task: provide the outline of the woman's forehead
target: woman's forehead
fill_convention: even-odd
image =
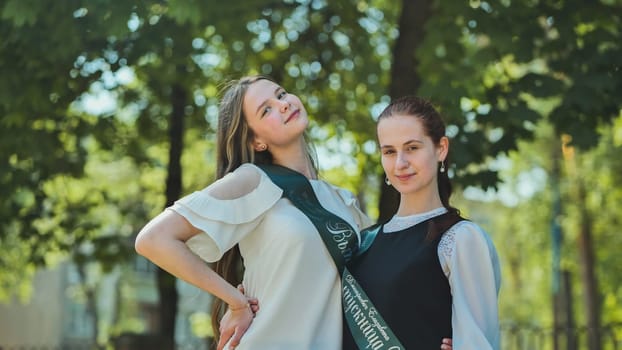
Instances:
[[[260,106],[267,99],[273,96],[276,90],[280,88],[278,84],[266,79],[261,79],[249,85],[244,98],[244,109],[250,113],[254,113],[258,106]]]
[[[423,140],[427,138],[423,125],[420,119],[414,116],[408,115],[403,115],[395,115],[383,118],[377,124],[377,134],[380,143],[396,143],[401,144],[412,139]]]

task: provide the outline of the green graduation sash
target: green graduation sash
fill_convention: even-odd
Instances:
[[[283,196],[288,199],[313,222],[334,261],[342,279],[342,297],[343,311],[350,330],[359,349],[381,349],[394,350],[405,349],[383,319],[356,280],[347,269],[346,263],[370,246],[378,231],[381,226],[374,226],[361,232],[361,244],[359,248],[356,232],[345,220],[323,208],[316,196],[307,178],[303,175],[293,170],[278,165],[258,165],[283,192]]]

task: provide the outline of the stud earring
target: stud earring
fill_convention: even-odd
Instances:
[[[391,186],[392,185],[388,178],[389,177],[385,177],[385,183],[387,186]]]
[[[258,146],[260,152],[261,151],[265,151],[267,149],[267,145],[263,144],[262,144]]]
[[[444,173],[446,169],[445,167],[445,163],[443,159],[441,162],[440,169],[439,169],[441,173]]]

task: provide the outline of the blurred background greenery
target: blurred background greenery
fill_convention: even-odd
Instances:
[[[622,264],[619,208],[622,200],[622,1],[534,0],[465,1],[443,0],[249,0],[245,1],[179,0],[64,0],[60,1],[0,0],[0,348],[39,345],[55,348],[201,348],[210,342],[209,299],[137,257],[132,248],[136,232],[152,217],[181,196],[206,185],[214,179],[214,143],[218,94],[224,81],[248,74],[268,74],[302,98],[312,119],[311,135],[316,144],[323,178],[355,191],[368,214],[380,220],[390,217],[396,208],[396,193],[384,185],[375,142],[375,117],[391,98],[412,93],[432,99],[445,116],[452,141],[450,173],[457,185],[455,202],[467,216],[481,223],[493,238],[502,260],[503,280],[500,302],[504,349],[617,349],[622,347]],[[44,279],[48,271],[61,271],[55,278]],[[38,337],[19,333],[30,328]],[[34,326],[33,320],[49,326]]]

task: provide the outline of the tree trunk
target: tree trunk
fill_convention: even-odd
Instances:
[[[577,178],[577,184],[579,212],[580,228],[578,244],[580,259],[580,268],[583,291],[583,296],[587,321],[589,350],[599,350],[602,348],[600,340],[600,307],[598,287],[595,271],[592,225],[592,219],[586,205],[586,191],[585,184],[581,178]]]
[[[421,84],[421,80],[417,72],[417,68],[419,63],[415,54],[417,49],[423,41],[425,34],[424,29],[427,18],[430,16],[432,0],[415,1],[409,0],[402,0],[402,9],[398,25],[399,33],[400,33],[395,42],[393,50],[393,61],[391,73],[391,84],[389,88],[389,93],[392,98],[396,98],[406,95],[415,94]],[[396,212],[399,202],[399,194],[395,189],[385,184],[383,174],[381,179],[382,184],[379,201],[379,215],[378,222],[384,222],[391,218]]]
[[[94,349],[102,349],[103,347],[98,343],[99,333],[99,315],[97,307],[95,288],[88,285],[87,280],[86,266],[81,263],[76,265],[76,267],[80,280],[81,285],[84,289],[86,300],[85,304],[87,313],[91,318],[92,341]]]
[[[416,50],[422,43],[425,37],[425,26],[427,18],[430,16],[432,0],[420,1],[402,0],[402,10],[398,24],[399,28],[399,35],[396,39],[393,50],[393,62],[391,72],[391,84],[389,88],[389,94],[393,98],[416,93],[421,84],[421,79],[417,71],[419,62],[416,57]]]
[[[169,140],[170,144],[168,169],[166,183],[166,207],[170,206],[180,197],[182,190],[182,180],[181,157],[183,146],[184,120],[184,111],[188,94],[183,86],[176,84],[172,86],[172,112],[169,127]],[[177,310],[178,294],[176,288],[176,278],[160,268],[157,269],[157,282],[160,304],[160,330],[159,335],[162,339],[161,350],[175,350],[175,327]]]
[[[577,225],[579,229],[577,242],[579,254],[581,285],[583,289],[583,298],[587,325],[588,347],[589,350],[600,350],[602,346],[600,338],[600,304],[597,279],[595,273],[595,264],[592,227],[593,223],[587,204],[586,183],[578,169],[583,169],[576,164],[581,164],[581,159],[577,154],[573,147],[566,144],[564,146],[564,156],[567,162],[570,182],[574,187],[575,192],[573,194],[572,199],[576,204],[578,211]],[[570,136],[564,136],[567,141],[571,141]]]
[[[573,300],[571,274],[569,270],[563,270],[561,274],[562,300],[563,317],[564,327],[566,330],[566,350],[578,350],[577,335],[575,331],[576,327],[574,316]]]
[[[561,256],[561,249],[563,237],[560,221],[562,214],[560,187],[561,170],[560,169],[561,149],[556,143],[551,155],[552,167],[550,177],[552,196],[551,229],[552,255],[552,289],[553,319],[553,350],[559,350],[563,348],[561,345],[561,337],[564,330],[564,318],[563,313],[564,309],[564,305],[562,297],[562,278],[560,266]]]

